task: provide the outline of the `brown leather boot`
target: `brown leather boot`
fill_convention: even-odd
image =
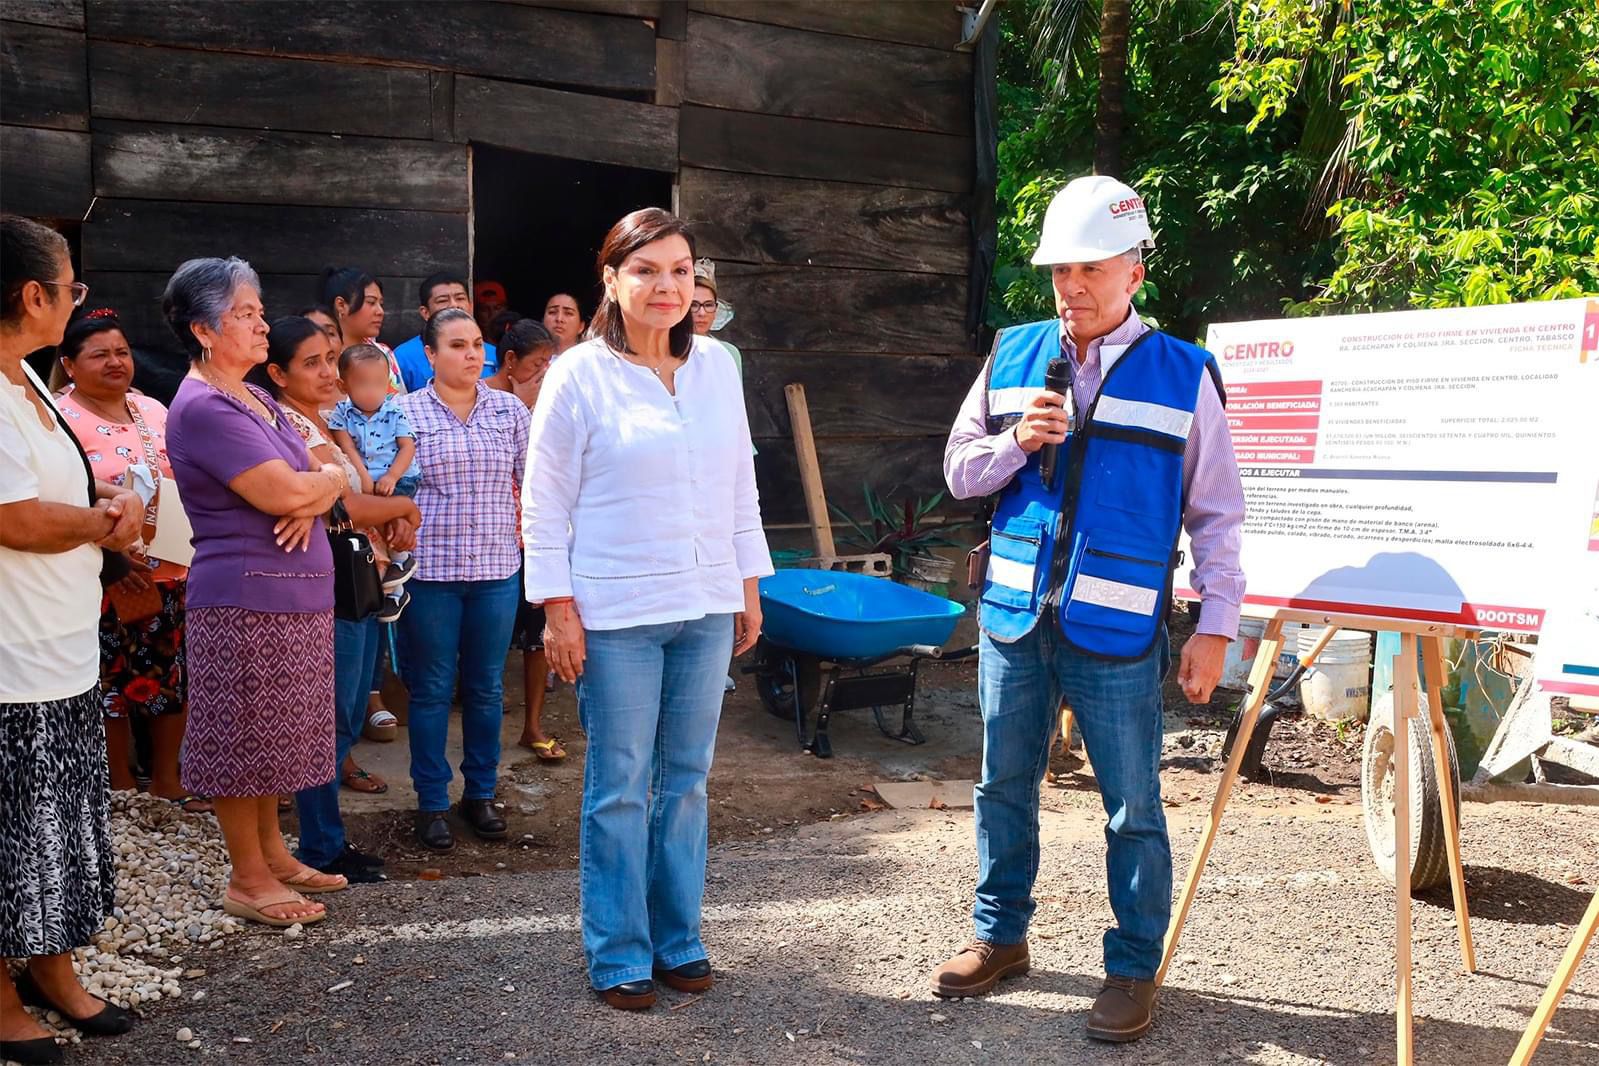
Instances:
[[[947,998],[971,997],[988,993],[1000,979],[1030,972],[1030,958],[1027,943],[1000,945],[974,940],[931,974],[931,989],[935,995]]]
[[[1131,1042],[1143,1036],[1151,1027],[1157,988],[1154,980],[1139,980],[1107,975],[1101,991],[1095,1001],[1086,1022],[1086,1033],[1092,1039],[1108,1042]]]

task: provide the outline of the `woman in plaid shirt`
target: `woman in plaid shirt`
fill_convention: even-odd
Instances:
[[[455,845],[447,817],[452,770],[445,756],[449,709],[459,667],[463,736],[461,817],[481,839],[504,839],[507,824],[493,804],[500,750],[504,667],[519,597],[516,499],[523,477],[529,425],[528,408],[513,395],[493,390],[480,381],[484,358],[484,340],[472,315],[455,307],[435,314],[426,323],[422,338],[436,375],[426,387],[399,400],[415,434],[421,480],[415,499],[424,519],[416,538],[417,571],[411,583],[412,605],[400,622],[408,654],[406,675],[411,697],[409,716],[413,783],[418,795],[417,836],[423,847],[446,852]]]

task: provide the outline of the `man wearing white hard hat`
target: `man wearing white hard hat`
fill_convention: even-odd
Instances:
[[[1073,709],[1107,811],[1107,879],[1116,925],[1104,935],[1105,981],[1086,1022],[1089,1037],[1111,1041],[1137,1040],[1152,1024],[1156,975],[1171,909],[1172,865],[1158,777],[1163,734],[1161,685],[1171,661],[1165,624],[1181,529],[1188,530],[1194,556],[1191,582],[1203,599],[1197,631],[1182,649],[1179,680],[1190,702],[1206,703],[1220,678],[1227,644],[1235,637],[1245,581],[1238,562],[1244,498],[1229,436],[1218,368],[1206,351],[1147,326],[1130,304],[1145,275],[1142,252],[1154,246],[1146,206],[1133,188],[1106,176],[1074,179],[1049,204],[1034,264],[1051,268],[1059,318],[1003,329],[950,434],[945,455],[945,477],[956,498],[994,497],[994,516],[980,602],[979,691],[986,740],[975,814],[979,861],[972,942],[931,974],[934,993],[944,996],[974,996],[1031,967],[1026,937],[1039,863],[1039,794],[1062,697]],[[1045,390],[1046,376],[1062,382],[1059,391]]]

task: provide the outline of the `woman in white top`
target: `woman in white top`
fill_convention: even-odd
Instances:
[[[131,1014],[86,992],[73,973],[70,952],[97,934],[113,905],[115,870],[110,834],[106,741],[99,695],[102,550],[142,549],[143,504],[134,493],[93,479],[84,454],[23,357],[60,341],[72,310],[88,293],[74,278],[66,242],[55,232],[24,218],[0,216],[0,621],[0,1030],[0,1059],[29,1063],[58,1062],[62,1055],[52,1036],[23,1010],[23,1002],[57,1010],[87,1035],[115,1035],[131,1028]],[[13,983],[4,959],[27,957],[30,962]]]
[[[706,789],[728,656],[754,646],[762,623],[756,579],[773,572],[761,524],[739,375],[726,349],[691,332],[694,245],[683,222],[654,207],[628,214],[609,231],[598,256],[605,296],[586,340],[552,363],[534,411],[523,494],[526,598],[547,608],[546,652],[558,675],[578,683],[579,712],[588,740],[581,832],[582,931],[591,984],[609,1005],[622,1009],[648,1008],[655,1000],[654,976],[680,991],[704,991],[713,981],[699,929],[707,837]]]

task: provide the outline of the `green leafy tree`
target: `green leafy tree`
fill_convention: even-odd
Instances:
[[[1125,122],[1120,149],[1122,179],[1137,187],[1151,207],[1157,248],[1149,258],[1149,279],[1136,298],[1140,310],[1179,336],[1199,337],[1210,320],[1278,316],[1285,300],[1302,301],[1314,295],[1313,283],[1332,268],[1324,221],[1304,216],[1320,168],[1322,147],[1306,137],[1312,109],[1299,102],[1249,128],[1248,115],[1224,113],[1215,102],[1217,72],[1236,54],[1226,0],[1147,0],[1135,6],[1127,40]],[[1094,170],[1100,102],[1097,6],[1080,0],[1022,0],[1002,7],[999,83],[999,248],[990,318],[992,326],[1053,315],[1054,309],[1047,273],[1029,264],[1048,201],[1067,180]]]
[[[1237,44],[1215,90],[1221,105],[1243,102],[1254,107],[1248,130],[1269,132],[1285,118],[1312,109],[1336,113],[1339,131],[1315,189],[1337,229],[1336,262],[1323,288],[1299,310],[1451,306],[1565,297],[1599,292],[1599,7],[1590,0],[1342,0],[1251,0],[1237,5]]]

